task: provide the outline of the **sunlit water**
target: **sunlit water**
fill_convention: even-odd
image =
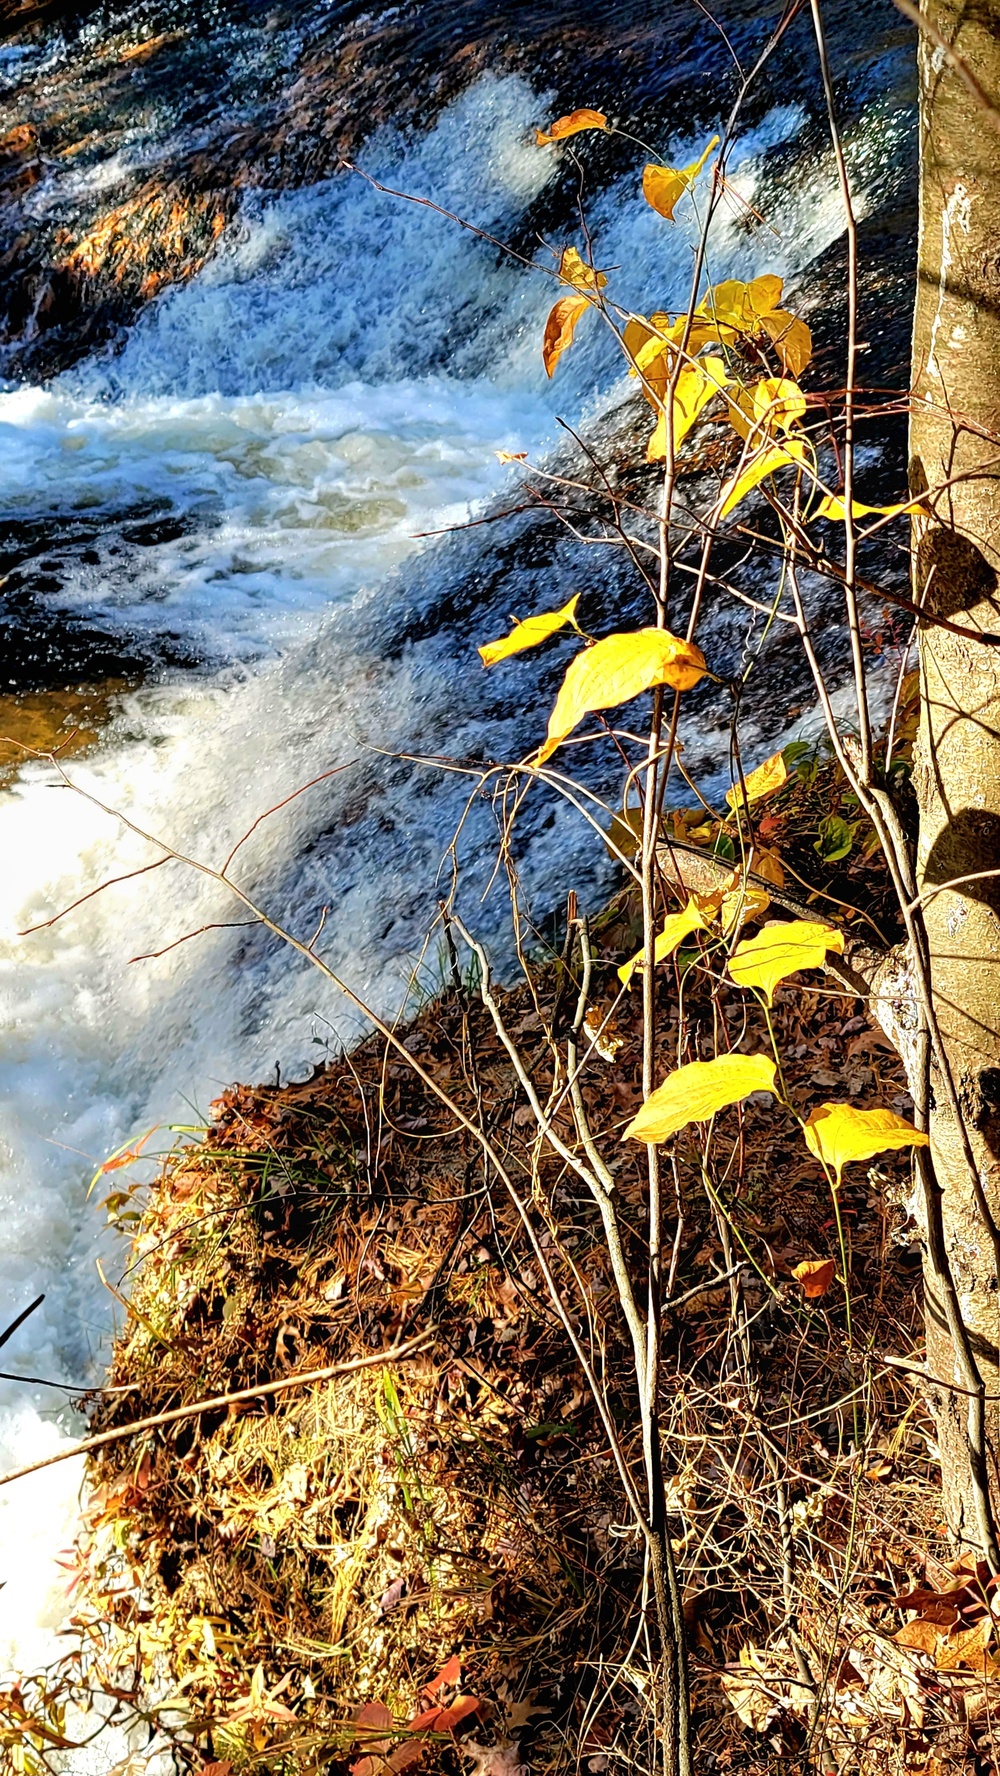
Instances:
[[[151,502],[189,521],[176,541],[94,555],[60,605],[145,636],[184,638],[205,665],[133,692],[97,752],[66,767],[78,794],[35,765],[0,800],[0,974],[5,1031],[0,1069],[0,1298],[14,1312],[43,1289],[46,1304],[2,1355],[5,1367],[84,1383],[99,1373],[113,1308],[95,1273],[100,1218],[84,1196],[93,1168],[137,1131],[198,1122],[226,1082],[303,1073],[358,1028],[358,1015],[311,971],[246,929],[213,929],[153,960],[133,961],[201,926],[242,916],[220,887],[177,864],[114,886],[44,932],[16,934],[160,853],[116,816],[204,861],[219,863],[256,818],[320,772],[361,760],[267,819],[240,853],[238,878],[306,937],[327,907],[322,953],[370,1006],[396,1013],[434,917],[443,857],[470,785],[385,758],[409,750],[476,758],[521,757],[541,732],[530,663],[487,689],[473,648],[515,609],[543,608],[566,590],[544,566],[475,598],[475,536],[431,552],[417,534],[464,523],[512,483],[495,450],[552,451],[556,412],[593,430],[620,381],[594,325],[546,384],[538,342],[553,288],[434,213],[382,197],[356,177],[294,193],[249,199],[224,251],[195,283],[165,295],[140,320],[120,357],[69,374],[48,390],[22,389],[0,398],[0,489],[12,514],[120,510]],[[373,142],[363,160],[374,173],[502,233],[542,188],[555,162],[529,143],[546,103],[518,79],[482,79],[418,143]],[[74,1461],[0,1492],[0,1663],[28,1667],[49,1655],[63,1606],[52,1556],[71,1540],[80,1468]],[[646,207],[632,178],[600,198],[592,218],[602,263],[620,266],[618,296],[639,309],[685,301],[695,226],[689,202],[672,231]],[[831,170],[823,164],[790,180],[768,211],[779,236],[749,235],[727,211],[712,240],[711,276],[794,273],[841,228]],[[526,894],[540,918],[564,899],[568,877],[595,896],[607,883],[607,865],[574,815],[559,807],[527,824],[521,863]],[[0,1466],[19,1466],[47,1453],[74,1431],[57,1394],[0,1383]],[[465,829],[468,902],[487,935],[503,922],[500,898],[480,908],[495,827],[484,802]],[[736,154],[735,185],[752,200],[770,147],[796,134],[798,114],[782,108]],[[854,148],[877,175],[878,118]],[[434,984],[433,947],[421,978]]]

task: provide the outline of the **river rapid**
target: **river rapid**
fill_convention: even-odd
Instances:
[[[593,327],[547,382],[538,349],[552,285],[431,210],[382,195],[355,173],[241,190],[215,251],[196,275],[145,304],[114,340],[39,381],[11,373],[0,394],[0,494],[11,667],[6,701],[105,682],[99,739],[64,767],[30,761],[0,786],[0,1322],[44,1291],[46,1301],[2,1352],[7,1370],[69,1385],[0,1381],[0,1469],[35,1461],[80,1431],[68,1391],[99,1379],[116,1308],[94,1260],[118,1276],[123,1259],[87,1186],[105,1157],[149,1130],[152,1154],[207,1118],[210,1103],[231,1080],[302,1076],[361,1027],[357,1011],[271,937],[249,928],[219,885],[179,864],[128,876],[161,855],[141,832],[217,866],[264,811],[278,807],[241,848],[236,875],[270,912],[307,939],[325,916],[320,951],[366,1003],[390,1017],[441,978],[433,918],[472,781],[413,759],[516,760],[538,741],[562,653],[482,673],[474,648],[519,615],[584,594],[586,620],[599,630],[643,607],[622,566],[543,518],[452,529],[520,502],[516,468],[499,464],[497,450],[567,463],[565,420],[597,445],[628,435],[627,384]],[[536,239],[576,240],[561,155],[534,147],[533,128],[566,107],[567,68],[487,56],[422,116],[361,131],[355,157],[370,174],[545,256]],[[729,163],[734,186],[769,224],[750,231],[737,204],[723,208],[710,245],[712,278],[775,270],[812,295],[811,268],[834,265],[844,224],[800,29],[764,102],[752,107]],[[51,1656],[67,1605],[54,1557],[71,1542],[82,1468],[74,1460],[0,1492],[0,1667],[28,1669]],[[834,8],[845,127],[862,218],[897,207],[909,176],[908,44],[889,5],[865,19]],[[685,302],[696,223],[686,201],[672,230],[640,198],[638,149],[601,164],[586,205],[601,264],[617,267],[615,296],[640,311]],[[608,857],[573,810],[540,791],[529,798],[516,843],[526,905],[541,932],[574,886],[592,904],[614,884]],[[663,73],[676,7],[646,8],[647,61],[626,73],[619,113],[641,87],[643,128],[663,112],[657,143],[678,164],[696,156],[730,99],[731,77],[714,104],[706,70],[727,67],[707,22],[685,120],[684,70]],[[486,798],[473,801],[458,843],[463,899],[481,934],[502,942],[506,896],[491,878],[497,814]],[[53,27],[2,56],[8,108],[86,52],[89,39]],[[149,149],[142,114],[77,176],[117,191]],[[743,744],[767,749],[798,695],[791,666],[763,689]],[[693,745],[707,786],[726,773],[725,710],[704,700]],[[715,664],[734,666],[747,639],[747,613],[718,612],[701,641]],[[427,41],[411,8],[411,84],[433,92],[433,7],[424,7]],[[303,52],[303,29],[275,19],[270,60],[289,81]],[[49,170],[30,195],[37,214],[67,194],[65,168]],[[569,103],[603,103],[607,92],[578,89]],[[207,35],[233,29],[220,8]],[[198,131],[180,108],[170,129]]]

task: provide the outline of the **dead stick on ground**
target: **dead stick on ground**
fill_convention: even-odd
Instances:
[[[415,1355],[428,1344],[435,1332],[433,1326],[416,1338],[367,1356],[282,1378],[272,1382],[196,1401],[87,1438],[42,1460],[0,1476],[1,1486],[63,1461],[106,1445],[207,1411],[274,1394],[298,1386],[330,1379],[369,1367]]]

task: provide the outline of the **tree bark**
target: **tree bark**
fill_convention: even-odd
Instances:
[[[931,993],[941,1041],[913,1088],[916,1101],[926,1092],[931,1164],[924,1169],[931,1230],[925,1265],[928,1371],[950,1385],[934,1390],[947,1516],[955,1535],[989,1553],[976,1500],[975,1410],[970,1411],[969,1358],[983,1383],[981,1473],[1000,1519],[1000,1276],[1000,876],[981,873],[1000,870],[1000,650],[925,625],[920,633],[921,719],[915,766],[919,819],[918,873]],[[927,30],[920,33],[920,243],[913,345],[913,399],[910,440],[912,491],[931,490],[929,513],[915,520],[915,597],[930,609],[974,629],[1000,637],[1000,0],[922,0]],[[945,1257],[954,1283],[949,1310]],[[991,119],[983,98],[999,108]]]

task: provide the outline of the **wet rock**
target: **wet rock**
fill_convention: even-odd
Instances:
[[[18,195],[27,190],[40,179],[42,170],[38,152],[37,132],[29,122],[12,127],[0,139],[0,191],[13,195]]]
[[[358,0],[306,19],[261,0],[223,0],[210,17],[188,0],[172,0],[130,31],[125,13],[103,42],[77,27],[95,6],[57,6],[45,0],[0,0],[0,19],[27,44],[45,44],[47,54],[26,58],[24,78],[0,97],[0,373],[42,380],[117,337],[149,299],[200,270],[237,206],[241,188],[297,186],[330,177],[378,127],[425,128],[458,93],[487,70],[541,80],[556,111],[587,99],[648,140],[715,121],[732,88],[730,53],[700,11],[679,0],[651,9],[641,0],[602,0],[582,10],[569,0],[501,7],[493,0],[471,0],[467,6],[406,3],[376,18]],[[863,103],[876,61],[883,88],[899,20],[889,0],[873,0],[864,56],[858,57],[852,9],[831,0],[828,30],[850,50],[845,78],[854,104]],[[751,125],[780,89],[783,103],[815,104],[814,67],[798,25],[789,30],[767,80],[748,99],[743,116]],[[734,50],[750,59],[782,11],[777,1],[730,0],[726,24]],[[571,161],[523,221],[534,246],[538,232],[574,225],[576,184]],[[587,145],[592,188],[616,176],[636,151],[624,138],[608,136]]]
[[[162,188],[151,182],[130,199],[100,217],[53,266],[39,289],[33,313],[36,349],[39,335],[55,333],[59,338],[44,341],[43,349],[52,364],[72,361],[82,339],[91,346],[110,336],[130,319],[138,307],[168,285],[189,278],[201,268],[223,230],[235,203],[232,191],[188,193],[178,183]]]

